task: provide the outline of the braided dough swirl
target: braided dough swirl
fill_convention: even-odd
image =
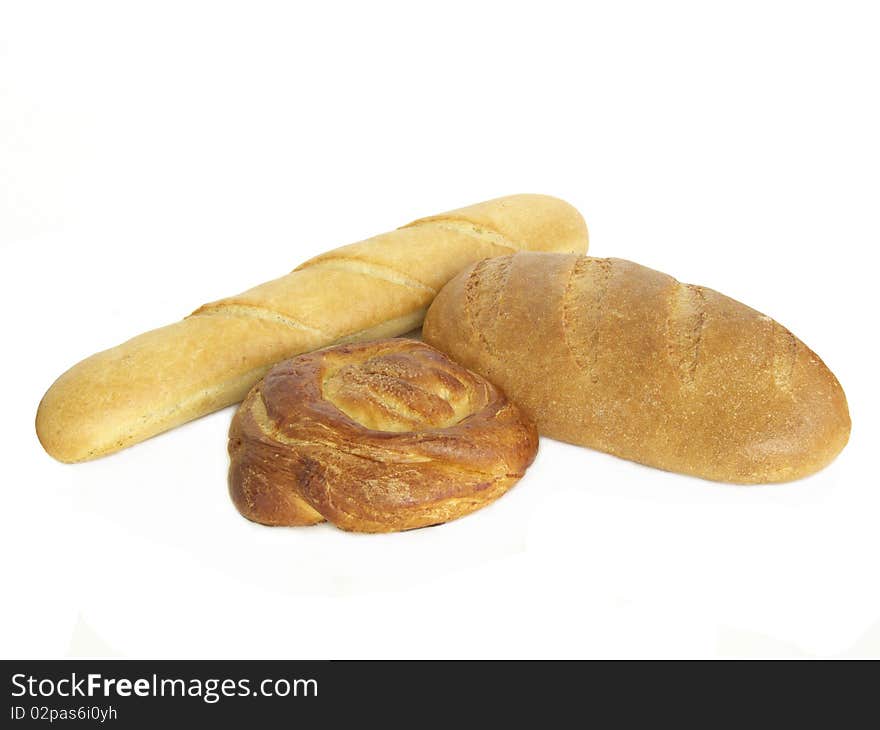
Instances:
[[[524,473],[535,457],[538,441],[535,426],[495,386],[425,344],[413,340],[393,339],[337,346],[302,355],[276,365],[248,394],[232,421],[229,437],[231,498],[239,511],[247,518],[268,525],[311,525],[327,520],[344,529],[367,532],[406,530],[449,521],[481,508],[506,492]]]

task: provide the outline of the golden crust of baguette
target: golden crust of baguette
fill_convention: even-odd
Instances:
[[[401,338],[376,342],[336,346],[300,356],[276,365],[250,392],[233,418],[229,434],[229,488],[234,504],[244,517],[268,525],[310,525],[326,520],[345,530],[372,532],[404,530],[446,522],[472,512],[498,498],[520,478],[535,457],[539,440],[533,424],[493,385],[421,342]]]
[[[397,230],[317,256],[285,276],[226,299],[207,304],[182,321],[146,333],[81,361],[59,377],[42,399],[36,417],[37,434],[47,453],[64,462],[82,461],[113,452],[185,422],[240,401],[272,364],[293,355],[333,344],[396,336],[418,327],[435,293],[467,263],[525,248],[552,251],[586,251],[588,231],[580,214],[566,202],[543,195],[514,195],[413,222]]]
[[[752,483],[788,481],[808,475],[827,465],[845,446],[851,429],[846,397],[837,379],[814,352],[776,321],[711,289],[681,283],[667,275],[625,260],[545,253],[521,253],[480,262],[467,268],[443,289],[429,310],[423,329],[423,339],[496,384],[534,420],[541,434],[606,452],[658,468],[725,482]]]

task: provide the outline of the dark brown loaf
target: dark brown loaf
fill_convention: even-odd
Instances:
[[[708,288],[680,283],[671,277],[628,261],[561,254],[524,253],[486,260],[468,267],[442,290],[429,310],[423,329],[424,340],[495,383],[534,420],[540,433],[660,468],[721,481],[748,483],[787,481],[808,475],[829,463],[846,444],[851,426],[846,399],[839,382],[815,353],[782,326],[763,314]]]
[[[229,437],[230,468],[229,485],[233,502],[244,517],[269,525],[311,525],[327,519],[345,530],[380,532],[409,529],[440,523],[468,514],[499,497],[518,480],[535,457],[538,435],[533,425],[496,387],[423,343],[412,340],[394,339],[378,342],[337,346],[301,356],[275,366],[250,392],[232,420]]]

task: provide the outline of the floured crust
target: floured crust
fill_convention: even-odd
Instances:
[[[229,436],[230,469],[229,484],[233,503],[246,518],[269,525],[311,525],[326,519],[347,531],[382,532],[410,529],[445,522],[472,512],[499,497],[519,479],[535,457],[538,443],[535,427],[495,386],[422,343],[412,340],[394,339],[376,342],[338,346],[303,355],[276,365],[250,392],[233,419]]]
[[[776,321],[711,289],[681,283],[667,275],[625,260],[529,252],[482,261],[467,268],[441,291],[428,312],[423,329],[424,340],[495,383],[535,421],[541,434],[600,450],[652,466],[714,480],[741,483],[778,482],[801,478],[826,466],[846,444],[851,427],[846,398],[836,378],[817,355]]]

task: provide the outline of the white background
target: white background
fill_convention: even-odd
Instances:
[[[446,3],[91,3],[4,2],[0,7],[0,243],[2,254],[3,355],[0,653],[6,657],[533,657],[880,656],[880,490],[877,477],[876,299],[880,209],[879,26],[874,2],[641,3]],[[228,409],[105,459],[72,467],[55,462],[41,450],[32,428],[37,402],[56,376],[78,360],[145,330],[179,319],[199,305],[281,275],[309,256],[444,210],[514,192],[552,193],[578,206],[590,225],[592,254],[628,258],[728,294],[780,320],[822,356],[847,390],[854,426],[850,444],[835,463],[815,477],[787,485],[743,488],[667,474],[545,439],[529,475],[495,505],[447,526],[387,536],[351,535],[329,527],[269,530],[241,519],[226,496]]]

